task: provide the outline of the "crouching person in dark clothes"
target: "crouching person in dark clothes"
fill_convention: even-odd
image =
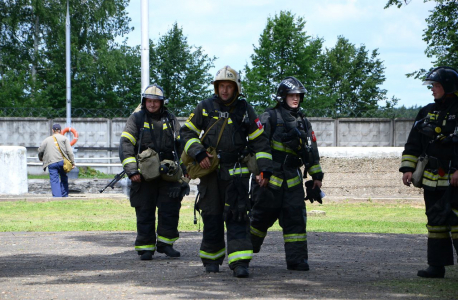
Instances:
[[[203,238],[200,249],[200,256],[207,272],[218,272],[226,254],[224,234],[224,222],[227,229],[227,251],[229,266],[235,277],[244,278],[249,276],[248,266],[253,254],[249,230],[249,219],[247,215],[249,208],[248,190],[250,173],[246,164],[241,160],[242,154],[248,147],[254,151],[253,156],[259,169],[264,175],[264,179],[260,184],[267,185],[271,172],[271,154],[267,137],[263,134],[264,130],[253,109],[244,99],[240,97],[241,87],[239,74],[227,65],[218,71],[213,82],[215,93],[212,97],[204,100],[199,103],[182,128],[181,133],[185,153],[195,161],[187,166],[191,178],[200,177],[199,191],[200,197],[198,204],[204,225],[203,232]],[[192,164],[199,168],[200,175],[193,176]],[[201,131],[205,131],[201,138]]]
[[[430,84],[435,103],[428,104],[419,111],[404,148],[400,170],[403,174],[403,183],[408,186],[413,185],[424,189],[424,197],[427,219],[428,240],[427,245],[427,258],[428,268],[418,271],[417,276],[431,278],[443,278],[445,274],[445,266],[454,265],[453,252],[453,246],[458,254],[458,72],[450,67],[437,67],[427,75],[424,84]]]
[[[251,237],[254,253],[259,252],[268,230],[278,219],[283,231],[284,244],[286,256],[287,270],[309,271],[306,225],[306,209],[304,199],[304,191],[303,178],[300,167],[304,165],[304,178],[307,172],[312,177],[311,186],[307,186],[307,197],[312,203],[314,199],[321,202],[320,189],[322,184],[323,174],[319,161],[319,155],[315,136],[310,123],[300,111],[300,105],[304,97],[305,89],[301,82],[293,77],[288,77],[279,84],[276,97],[278,102],[275,108],[269,109],[261,115],[261,121],[265,129],[266,135],[270,137],[273,163],[273,173],[267,187],[259,187],[256,180],[252,180],[252,197],[254,204],[251,214]],[[318,194],[312,197],[313,193]]]
[[[184,172],[179,164],[179,136],[180,124],[174,115],[169,112],[165,106],[167,101],[164,97],[163,89],[159,86],[154,84],[147,87],[142,95],[141,109],[129,117],[120,139],[119,154],[124,169],[132,182],[130,193],[131,206],[135,208],[137,223],[137,237],[135,243],[135,249],[142,260],[151,260],[156,249],[159,253],[164,253],[170,257],[179,257],[180,253],[173,248],[174,243],[179,239],[178,224],[182,198],[189,193],[188,179],[182,176]],[[158,209],[158,219],[157,238],[155,227],[156,221],[155,217],[156,205]]]

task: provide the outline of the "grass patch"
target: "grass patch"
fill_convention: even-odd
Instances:
[[[376,233],[415,234],[423,234],[427,232],[425,226],[426,219],[423,208],[418,207],[403,203],[400,201],[385,204],[380,202],[372,203],[364,203],[334,202],[321,204],[315,203],[312,204],[307,202],[307,211],[318,210],[325,211],[326,216],[309,216],[307,219],[307,231],[320,232],[353,232]],[[277,221],[270,230],[282,230]]]
[[[326,212],[326,216],[313,216],[308,218],[307,223],[307,227],[308,231],[330,232],[354,232],[377,233],[414,234],[422,234],[426,233],[425,223],[426,223],[424,208],[417,207],[400,202],[390,202],[386,204],[380,202],[370,203],[340,203],[334,202],[321,205],[317,203],[311,204],[307,203],[307,210],[322,210]]]
[[[415,277],[404,280],[390,281],[383,281],[374,284],[376,285],[385,287],[392,293],[396,293],[397,298],[402,298],[407,297],[410,299],[414,298],[423,299],[457,299],[458,282],[456,280],[458,277],[458,269],[455,267],[446,267],[446,275],[444,279],[432,279]]]
[[[24,201],[10,202],[0,202],[0,232],[19,231],[131,231],[136,230],[135,213],[128,200],[110,199],[94,199],[92,200],[74,200],[39,202],[28,202]],[[307,210],[322,210],[326,212],[326,216],[308,216],[307,230],[318,232],[356,232],[377,233],[426,234],[424,209],[399,202],[387,204],[379,203],[338,203],[334,202],[321,205],[316,203],[312,204],[307,203]],[[198,215],[200,226],[193,224],[193,200],[184,200],[181,205],[179,231],[193,231],[202,230],[201,220]],[[277,221],[270,230],[281,230]]]
[[[78,167],[79,171],[78,178],[83,179],[83,178],[104,179],[112,179],[116,176],[113,174],[106,174],[102,172],[96,170],[90,167]],[[45,179],[49,180],[49,173],[37,175],[28,174],[28,179]]]

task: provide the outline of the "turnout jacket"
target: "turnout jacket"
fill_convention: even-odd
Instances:
[[[445,189],[449,184],[449,179],[458,166],[458,138],[454,138],[454,133],[458,133],[458,97],[447,97],[443,103],[432,103],[427,105],[420,110],[415,120],[415,122],[409,134],[402,156],[400,172],[414,172],[420,156],[426,154],[430,158],[423,174],[422,184],[424,189],[432,190],[439,189]],[[433,136],[423,133],[429,129]]]
[[[254,153],[259,170],[268,176],[272,172],[271,168],[272,158],[267,136],[264,133],[264,129],[261,123],[257,117],[252,106],[247,103],[245,99],[236,99],[227,107],[217,95],[200,102],[185,123],[181,130],[182,143],[187,154],[193,158],[200,162],[205,156],[206,149],[211,146],[216,148],[220,161],[219,169],[222,180],[230,180],[233,175],[241,175],[248,178],[250,174],[246,165],[239,162],[240,156],[247,147]],[[223,125],[227,118],[227,123],[221,136],[218,146],[216,145]],[[200,138],[202,132],[208,132],[201,142]]]
[[[129,177],[139,173],[137,162],[137,155],[149,147],[156,151],[160,156],[160,161],[167,159],[177,161],[174,154],[175,150],[178,160],[181,154],[179,141],[180,139],[179,132],[181,127],[177,118],[164,107],[158,113],[154,114],[150,113],[144,108],[137,112],[134,112],[128,119],[121,135],[119,150],[119,155],[124,169]],[[140,141],[140,133],[142,132],[141,143]]]
[[[272,149],[273,163],[273,174],[269,182],[270,186],[275,189],[279,189],[285,180],[288,188],[293,188],[298,186],[302,186],[303,179],[299,168],[304,164],[304,178],[308,174],[315,180],[322,180],[324,175],[320,163],[320,159],[315,135],[310,122],[300,111],[296,112],[291,111],[280,105],[272,109],[268,110],[261,115],[261,121],[264,126],[266,135],[271,137],[270,144]],[[285,139],[285,134],[296,132],[294,137]]]

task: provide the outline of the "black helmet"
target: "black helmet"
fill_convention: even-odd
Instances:
[[[144,99],[149,99],[162,100],[165,106],[168,102],[168,99],[165,99],[164,94],[163,88],[160,86],[156,84],[152,84],[152,85],[147,86],[141,96],[142,96],[142,100],[141,105],[143,106],[145,103]]]
[[[276,96],[276,100],[280,103],[286,101],[287,94],[300,94],[300,102],[302,102],[305,94],[306,90],[302,83],[297,79],[294,77],[290,76],[282,80],[278,87]]]
[[[437,82],[441,84],[444,90],[444,94],[449,94],[454,93],[458,91],[458,72],[454,69],[450,67],[436,67],[428,73],[423,83],[425,85],[430,85],[435,82]]]

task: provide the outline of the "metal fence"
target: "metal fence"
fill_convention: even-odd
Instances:
[[[345,110],[347,111],[337,111],[334,109],[315,109],[305,108],[304,111],[306,116],[311,117],[324,117],[336,119],[339,118],[386,118],[390,119],[401,118],[415,118],[420,108],[414,107],[416,108],[405,108],[373,109],[365,111]],[[66,109],[64,108],[58,109],[21,107],[10,108],[4,107],[0,109],[0,117],[37,117],[49,119],[62,118],[66,118]],[[102,109],[78,108],[72,108],[71,114],[73,118],[106,118],[110,119],[117,118],[125,118],[129,117],[133,110],[132,108]],[[187,117],[190,112],[183,110],[171,110],[178,116],[183,117]]]

